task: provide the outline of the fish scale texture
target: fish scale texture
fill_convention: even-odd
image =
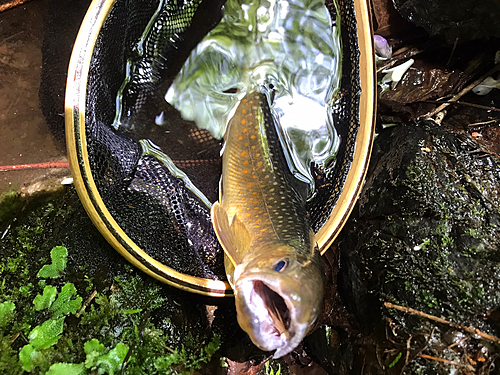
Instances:
[[[222,3],[218,1],[183,1],[117,0],[98,37],[91,61],[87,87],[85,126],[89,165],[97,190],[108,210],[126,235],[145,252],[156,260],[180,272],[194,276],[215,279],[225,279],[223,253],[211,226],[209,209],[155,156],[143,154],[133,127],[137,125],[131,119],[171,83],[192,49],[220,19]],[[359,124],[358,107],[360,91],[356,26],[352,1],[341,0],[339,4],[343,50],[341,90],[333,113],[334,121],[341,139],[336,165],[328,175],[316,167],[317,187],[315,197],[306,204],[313,230],[317,231],[327,220],[340,195],[353,157],[356,135]],[[170,149],[176,150],[175,163],[200,187],[218,185],[222,160],[216,157],[222,145],[207,134],[200,135],[192,126],[178,127],[172,122],[175,138],[167,140],[162,150],[173,159]],[[120,90],[123,94],[121,100],[121,114],[116,115],[116,98]],[[331,1],[326,2],[334,20],[336,15],[335,7]],[[182,150],[188,144],[191,151],[188,157],[182,158]],[[125,80],[127,64],[131,74]],[[117,131],[112,124],[119,125]]]
[[[223,156],[229,169],[222,180],[223,196],[222,205],[226,210],[230,219],[235,215],[241,220],[253,235],[252,246],[265,248],[265,244],[281,241],[291,244],[294,240],[297,250],[305,254],[310,253],[310,231],[304,204],[308,186],[295,179],[288,169],[279,167],[286,165],[285,157],[280,145],[274,124],[269,110],[265,110],[268,101],[262,93],[252,93],[245,98],[237,109],[226,135],[226,150]],[[263,121],[259,122],[260,113],[263,113]]]

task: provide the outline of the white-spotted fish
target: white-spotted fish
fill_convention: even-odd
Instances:
[[[265,351],[276,350],[273,357],[278,358],[294,350],[308,332],[318,316],[322,304],[324,276],[319,253],[316,246],[314,234],[310,227],[306,210],[307,186],[296,179],[288,169],[273,117],[269,108],[267,96],[256,89],[242,99],[226,129],[223,156],[223,169],[219,202],[213,204],[212,219],[215,231],[226,255],[225,264],[228,279],[234,291],[238,322],[243,330],[247,332],[256,346]]]

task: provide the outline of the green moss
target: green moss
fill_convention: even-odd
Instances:
[[[220,338],[215,334],[213,338],[205,347],[202,347],[198,353],[191,352],[184,347],[179,351],[163,356],[156,358],[154,362],[154,366],[159,373],[166,374],[177,373],[173,371],[177,368],[178,373],[183,374],[189,374],[195,370],[201,369],[203,364],[209,361],[213,355],[220,347]]]
[[[12,320],[14,316],[15,305],[14,303],[9,301],[4,301],[6,302],[0,303],[0,328],[2,328],[9,324]]]
[[[22,206],[23,200],[19,192],[9,191],[11,192],[5,192],[0,195],[0,223],[4,223],[10,221],[14,217],[20,206]]]

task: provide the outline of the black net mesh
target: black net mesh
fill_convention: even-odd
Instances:
[[[222,1],[190,0],[184,2],[148,0],[117,0],[99,35],[92,57],[87,87],[86,132],[90,168],[99,193],[112,216],[123,230],[139,247],[156,260],[180,272],[194,276],[215,279],[224,279],[223,254],[211,225],[209,208],[160,160],[154,154],[144,153],[139,140],[149,139],[159,146],[205,195],[212,202],[217,199],[219,178],[221,173],[220,142],[181,117],[162,97],[191,51],[196,45],[221,18]],[[340,0],[343,52],[341,89],[334,113],[334,120],[341,139],[341,144],[334,169],[328,175],[316,167],[317,191],[308,208],[314,230],[318,231],[328,218],[341,192],[352,160],[358,123],[359,80],[356,26],[352,1]],[[164,126],[155,125],[154,115],[163,112],[165,117]],[[335,7],[331,1],[327,1],[327,5],[335,20]]]

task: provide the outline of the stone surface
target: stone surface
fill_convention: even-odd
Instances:
[[[445,38],[448,43],[453,43],[457,37],[461,40],[471,40],[489,37],[500,37],[500,3],[495,0],[485,0],[481,1],[467,0],[394,0],[395,7],[405,18],[414,24],[423,28],[432,35],[438,35]]]
[[[372,162],[364,190],[350,219],[339,238],[340,250],[339,291],[349,311],[355,315],[363,333],[375,339],[375,346],[398,351],[397,346],[387,344],[389,328],[399,333],[397,341],[404,337],[422,341],[425,345],[412,341],[408,356],[411,361],[427,344],[434,351],[436,342],[446,348],[445,339],[451,334],[449,325],[434,326],[431,321],[418,317],[413,314],[383,308],[383,301],[412,308],[466,326],[473,326],[489,334],[500,335],[500,326],[495,314],[500,304],[500,236],[498,231],[499,219],[500,166],[497,158],[474,152],[480,147],[466,135],[458,135],[447,132],[433,122],[424,122],[417,125],[400,126],[383,133],[376,139]],[[414,371],[426,369],[423,373],[434,373],[435,362],[420,359],[412,363]],[[459,362],[462,354],[472,355],[466,350],[458,350],[448,357]],[[386,327],[385,335],[376,331],[382,326]],[[492,345],[482,340],[476,345]],[[446,353],[441,352],[434,355],[444,357]]]

